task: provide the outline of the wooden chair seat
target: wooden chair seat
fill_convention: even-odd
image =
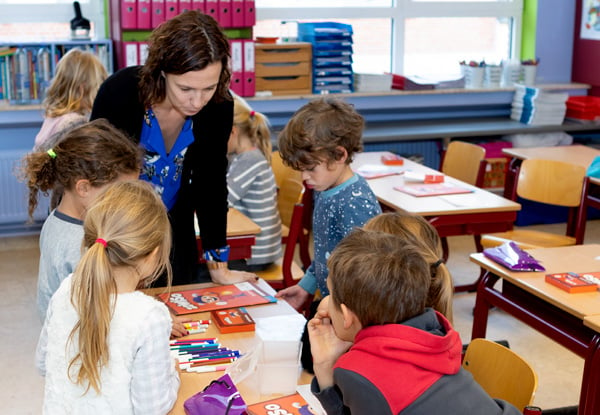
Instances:
[[[519,247],[523,249],[544,248],[549,247],[570,246],[576,244],[576,238],[569,236],[530,230],[514,230],[510,231],[483,235],[480,242],[484,248],[494,247],[513,240]]]
[[[265,270],[257,272],[260,277],[272,285],[277,282],[282,282],[283,268],[283,259],[281,258],[274,263]],[[300,266],[294,261],[293,261],[291,265],[291,272],[293,280],[297,282],[304,276],[304,272]]]

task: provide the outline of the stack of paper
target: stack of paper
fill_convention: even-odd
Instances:
[[[568,98],[568,93],[561,93],[544,91],[539,88],[525,86],[517,84],[514,98],[512,103],[511,118],[525,124],[540,125],[558,125],[563,123],[566,111],[566,102]]]
[[[356,92],[368,92],[387,91],[391,90],[392,84],[392,74],[374,74],[354,73],[354,86]]]

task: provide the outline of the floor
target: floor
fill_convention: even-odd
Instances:
[[[15,238],[0,238],[0,291],[5,293],[0,299],[0,358],[2,373],[0,380],[0,400],[3,414],[40,414],[43,395],[43,378],[39,376],[34,366],[34,355],[37,339],[41,326],[35,307],[36,283],[39,253],[36,236]],[[539,385],[534,404],[546,409],[574,405],[578,402],[583,365],[583,360],[559,345],[498,310],[491,310],[487,337],[494,340],[507,340],[510,346],[533,365],[539,377]],[[474,250],[472,237],[453,237],[449,239],[450,249],[449,266],[457,284],[471,281],[478,275],[479,269],[469,262],[468,255]],[[469,342],[475,293],[460,293],[455,296],[455,325],[465,343]],[[600,219],[588,222],[585,243],[600,243]],[[564,224],[529,227],[564,233]]]

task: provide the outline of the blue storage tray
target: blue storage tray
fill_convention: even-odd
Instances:
[[[309,22],[307,23],[298,23],[298,38],[305,36],[324,39],[331,38],[344,38],[351,37],[353,33],[353,30],[351,25],[335,22]]]

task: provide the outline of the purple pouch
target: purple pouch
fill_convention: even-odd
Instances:
[[[483,251],[484,256],[504,266],[512,271],[524,271],[528,272],[535,271],[545,271],[545,268],[534,258],[528,253],[522,250],[516,243],[511,241],[493,248],[488,248]]]
[[[247,406],[242,398],[233,382],[228,374],[226,374],[216,380],[214,380],[200,392],[187,399],[184,403],[184,407],[186,415],[241,415],[246,413]]]

